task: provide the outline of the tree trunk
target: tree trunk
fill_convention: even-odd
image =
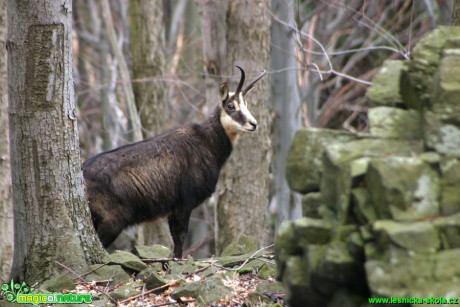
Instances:
[[[269,174],[271,159],[271,147],[270,136],[271,122],[269,110],[269,89],[268,80],[265,78],[258,82],[253,90],[246,97],[249,109],[258,122],[258,131],[250,135],[242,135],[239,139],[230,158],[227,162],[221,177],[221,189],[218,196],[218,224],[219,230],[218,251],[230,243],[234,238],[243,233],[254,236],[259,240],[260,244],[265,244],[267,237],[267,212],[269,192]],[[248,83],[259,74],[262,69],[266,69],[269,65],[270,43],[270,0],[236,0],[229,2],[227,18],[227,45],[228,51],[227,62],[234,75],[240,77],[233,65],[237,64],[244,68],[247,73]]]
[[[5,281],[9,277],[13,253],[13,243],[14,239],[13,232],[13,207],[11,191],[11,178],[9,152],[8,120],[7,73],[7,53],[5,48],[0,48],[0,280]],[[7,21],[6,0],[0,0],[0,32],[1,42],[4,47],[5,41],[7,29]]]
[[[453,8],[452,12],[452,16],[451,25],[454,26],[460,26],[460,0],[454,0]]]
[[[144,137],[148,137],[159,133],[165,130],[170,119],[170,113],[166,89],[165,82],[160,80],[155,80],[155,78],[162,78],[164,75],[166,59],[165,54],[165,32],[163,16],[163,3],[159,1],[143,0],[131,0],[129,4],[130,38],[130,45],[132,60],[132,69],[134,82],[133,87],[136,104],[140,114]],[[173,245],[166,218],[163,218],[156,221],[144,224],[138,228],[139,234],[138,244],[145,245],[159,244],[170,247],[174,246]]]
[[[164,131],[170,119],[170,112],[167,97],[165,82],[154,78],[164,78],[166,61],[165,52],[165,31],[163,19],[163,7],[162,2],[158,1],[142,0],[131,0],[129,4],[130,38],[130,47],[132,58],[132,69],[134,82],[133,87],[137,108],[140,113],[145,138]]]
[[[114,54],[114,56],[118,63],[118,67],[121,81],[121,86],[126,104],[126,110],[130,132],[130,141],[134,142],[142,140],[142,128],[135,101],[131,79],[127,63],[120,46],[118,44],[118,39],[115,32],[110,4],[108,0],[101,0],[102,8],[102,15],[106,27],[108,38]]]
[[[222,54],[222,50],[225,50],[225,38],[220,36],[225,32],[220,16],[225,14],[226,6],[225,8],[226,1],[216,0],[195,0],[201,19],[201,30],[203,42],[203,59],[206,87],[206,108],[208,113],[212,112],[218,102],[219,92],[219,87],[222,80],[222,74],[225,60]]]
[[[72,3],[68,0],[42,1],[8,0],[8,62],[11,159],[15,228],[15,247],[12,271],[12,278],[31,284],[45,280],[63,270],[56,262],[64,264],[77,272],[83,272],[88,264],[100,261],[105,253],[94,231],[85,194],[80,160],[72,70]]]
[[[273,147],[274,151],[273,163],[274,185],[275,193],[272,198],[271,206],[277,217],[274,230],[276,235],[279,224],[283,221],[301,217],[301,199],[300,194],[291,191],[289,187],[285,176],[286,160],[289,148],[293,139],[296,130],[301,127],[301,106],[299,92],[297,84],[297,71],[294,69],[297,65],[294,42],[290,32],[279,23],[272,23],[271,39],[273,47],[271,51],[271,68],[274,72],[271,80],[272,90],[271,88],[272,97],[271,101],[275,112],[273,127],[274,134],[272,138],[274,141]],[[287,22],[293,21],[294,7],[293,0],[272,0],[272,7],[273,13],[280,19]]]

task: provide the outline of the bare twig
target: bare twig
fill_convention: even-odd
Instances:
[[[55,261],[56,263],[64,268],[74,275],[79,279],[86,283],[90,283],[82,277],[83,275],[78,274],[70,268],[63,264],[57,261]],[[101,291],[96,287],[94,287],[95,290],[100,293],[104,295],[114,303],[117,304],[117,301],[114,299],[109,295],[103,291]],[[89,273],[85,273],[84,275],[88,274]],[[97,269],[100,267],[96,268]]]
[[[78,274],[70,268],[63,264],[57,261],[55,261],[57,264],[64,268],[68,271],[75,275],[76,277],[76,278],[80,279],[85,282],[87,281],[82,277],[83,276]]]
[[[152,307],[156,307],[165,306],[177,304],[177,302],[168,302],[164,303],[152,305]],[[191,303],[196,301],[194,300],[182,300],[179,302],[184,303]]]
[[[366,81],[334,70],[333,65],[330,58],[323,45],[314,37],[300,30],[296,27],[289,24],[280,19],[273,14],[271,14],[274,20],[287,27],[295,33],[299,35],[303,36],[313,41],[320,48],[323,55],[329,67],[330,68],[326,70],[322,70],[318,69],[316,64],[307,64],[314,68],[309,70],[316,72],[320,75],[321,80],[323,79],[322,74],[332,74],[366,85],[371,85],[371,82]]]
[[[83,277],[103,267],[107,265],[108,264],[104,263],[102,264],[101,264],[95,268],[89,271],[82,274],[81,273],[81,277]]]
[[[150,293],[163,289],[167,288],[176,284],[180,282],[180,280],[174,280],[162,286],[157,287],[149,290],[138,295],[133,296],[128,298],[124,300],[119,302],[121,304],[125,303],[143,296]],[[205,266],[202,268],[198,269],[193,272],[186,275],[185,278],[187,278],[193,275],[203,271],[212,266],[212,264],[208,264],[210,265]]]
[[[275,245],[274,243],[267,246],[263,247],[255,252],[248,258],[239,266],[235,268],[227,268],[225,267],[214,263],[213,265],[219,268],[229,271],[237,271],[239,270],[251,260],[256,258],[256,255],[262,251],[270,248],[274,246]]]
[[[133,141],[137,141],[142,139],[142,135],[140,119],[138,115],[137,110],[135,103],[133,91],[131,84],[130,78],[129,71],[126,61],[118,45],[112,19],[110,5],[108,0],[104,0],[101,2],[103,7],[102,13],[107,30],[110,43],[114,52],[115,56],[118,60],[119,64],[120,75],[123,81],[122,83],[123,91],[124,92],[126,101],[128,114],[130,121],[132,125],[133,137]]]

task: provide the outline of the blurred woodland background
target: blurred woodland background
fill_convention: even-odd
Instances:
[[[374,1],[247,1],[245,12],[239,12],[240,1],[197,0],[135,1],[74,1],[74,34],[75,85],[79,110],[80,142],[84,159],[101,151],[116,147],[139,138],[129,111],[130,100],[134,98],[141,122],[142,137],[146,137],[176,125],[202,120],[218,102],[217,89],[221,81],[240,77],[234,70],[234,64],[241,64],[252,77],[267,68],[271,87],[252,93],[248,103],[256,103],[263,96],[262,103],[269,113],[264,126],[270,129],[269,134],[273,151],[268,195],[271,199],[270,212],[263,201],[257,216],[269,214],[267,221],[272,234],[281,221],[301,216],[299,198],[291,195],[284,181],[284,164],[285,156],[295,130],[302,126],[344,129],[355,132],[367,131],[366,90],[372,78],[385,59],[402,59],[410,57],[410,49],[424,33],[440,24],[449,24],[452,13],[452,1],[414,1],[410,0]],[[190,228],[194,250],[212,241],[217,233],[213,207],[218,199],[213,199],[208,206],[202,206],[195,213]],[[243,64],[252,58],[244,54],[231,58],[229,54],[232,50],[245,49],[249,45],[271,54],[260,55],[270,61],[259,61],[259,66]],[[257,164],[248,166],[259,180],[250,182],[249,193],[256,190],[256,185],[264,179],[257,169],[265,166]],[[244,31],[257,32],[256,22],[267,23],[261,27],[271,28],[271,35],[252,36]],[[240,219],[251,219],[241,211],[229,210],[224,218],[230,220],[229,213],[238,214]],[[260,21],[254,20],[259,16],[266,17]],[[251,206],[250,202],[243,200],[245,206]],[[233,159],[227,167],[232,168]],[[261,53],[253,49],[250,53]]]
[[[368,132],[366,90],[385,59],[408,59],[412,47],[423,34],[438,26],[451,23],[453,0],[342,0],[328,1],[306,0],[92,0],[73,0],[74,77],[82,161],[100,152],[161,132],[174,126],[205,119],[218,102],[218,87],[223,80],[230,80],[235,85],[240,76],[233,66],[239,64],[247,71],[249,81],[266,68],[267,76],[248,97],[249,108],[259,122],[257,136],[243,137],[239,142],[221,177],[217,192],[208,202],[195,210],[190,223],[189,238],[185,253],[200,257],[217,254],[235,237],[242,233],[254,235],[265,245],[271,243],[280,223],[301,216],[300,197],[289,189],[285,176],[285,160],[294,132],[301,127],[325,127],[358,132]],[[11,257],[12,231],[11,199],[5,187],[1,193],[0,204],[2,219],[0,227],[3,254],[1,260],[3,268]],[[168,230],[164,221],[143,226],[140,231],[127,231],[128,241],[136,240],[142,244],[158,243],[172,245]],[[0,33],[5,33],[6,25],[4,21],[0,26]],[[7,15],[3,4],[2,18]],[[2,115],[7,112],[3,104]],[[119,242],[118,248],[127,243]]]

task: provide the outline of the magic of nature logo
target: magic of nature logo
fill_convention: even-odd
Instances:
[[[64,294],[55,292],[56,293],[42,293],[44,292],[32,293],[36,289],[27,285],[26,282],[17,283],[12,279],[9,283],[5,283],[1,285],[1,296],[5,297],[7,301],[11,303],[40,305],[38,304],[80,304],[85,303],[87,304],[92,303],[92,294],[80,294],[68,293]]]

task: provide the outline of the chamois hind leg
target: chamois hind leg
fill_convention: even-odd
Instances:
[[[189,210],[182,208],[182,210],[176,210],[170,215],[168,220],[169,224],[170,231],[174,242],[174,258],[182,258],[183,246],[188,230],[188,226],[191,213]]]

